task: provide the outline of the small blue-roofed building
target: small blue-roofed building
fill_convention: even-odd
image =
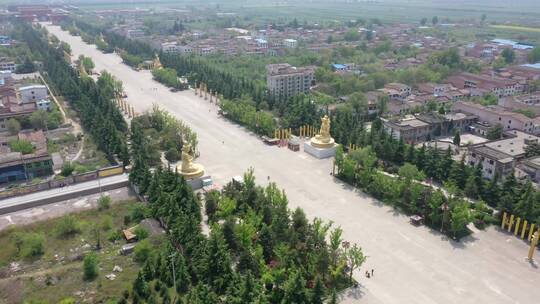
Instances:
[[[343,64],[333,63],[331,66],[333,71],[343,71],[347,70],[347,65]]]
[[[10,46],[11,44],[11,40],[9,36],[1,35],[0,36],[0,46]]]

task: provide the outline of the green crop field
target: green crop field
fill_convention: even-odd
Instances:
[[[540,33],[540,28],[534,27],[521,26],[513,25],[491,25],[492,28],[501,29],[511,30],[515,31],[534,32]]]
[[[424,17],[438,16],[441,20],[448,18],[452,21],[478,19],[485,13],[489,22],[510,22],[519,24],[540,25],[540,1],[532,0],[519,0],[510,2],[501,0],[391,0],[368,1],[364,0],[359,0],[355,2],[347,1],[324,1],[320,0],[304,1],[297,0],[289,1],[235,0],[214,1],[206,0],[197,1],[193,0],[178,1],[168,0],[149,1],[145,0],[137,1],[71,1],[80,8],[87,10],[125,8],[143,8],[159,10],[165,8],[188,8],[210,10],[235,13],[244,17],[248,16],[252,19],[271,20],[281,19],[286,20],[296,18],[300,20],[319,21],[346,20],[360,18],[378,18],[385,21],[415,22]]]

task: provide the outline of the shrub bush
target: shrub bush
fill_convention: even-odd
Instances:
[[[103,211],[101,210],[109,209],[110,207],[111,201],[112,201],[110,197],[108,196],[101,196],[98,200],[98,210]]]
[[[136,203],[132,208],[130,212],[130,217],[131,221],[139,222],[148,217],[149,213],[148,209],[144,204],[140,203]]]
[[[33,257],[44,254],[44,236],[39,233],[18,233],[14,235],[13,240],[17,249],[19,256],[26,258]]]
[[[151,255],[152,251],[152,247],[149,241],[147,240],[143,240],[136,245],[134,251],[134,260],[140,264],[143,264]]]
[[[137,237],[138,240],[140,241],[146,239],[149,235],[149,234],[148,230],[143,227],[140,226],[140,225],[135,228],[134,232]]]
[[[181,156],[180,157],[180,153],[177,149],[173,148],[171,148],[166,151],[165,156],[166,160],[170,162],[175,162],[179,160]]]
[[[86,254],[84,258],[83,265],[84,279],[88,281],[94,280],[98,275],[98,259],[97,255],[93,252],[89,252],[91,253]]]
[[[119,230],[114,230],[109,233],[107,238],[109,241],[114,243],[122,238],[122,232]]]
[[[55,229],[57,236],[62,237],[67,237],[75,234],[79,232],[80,232],[80,228],[76,218],[72,216],[71,217],[70,215],[62,217],[56,225]]]
[[[71,163],[67,163],[63,165],[60,175],[66,177],[72,175],[72,174],[75,169],[75,168]]]

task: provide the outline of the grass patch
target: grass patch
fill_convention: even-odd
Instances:
[[[0,233],[0,293],[0,299],[8,299],[9,303],[21,303],[25,301],[38,300],[42,303],[56,303],[65,298],[72,297],[78,302],[84,299],[90,303],[105,302],[111,299],[118,299],[125,289],[130,289],[139,269],[139,264],[134,261],[133,256],[122,256],[117,252],[126,241],[116,238],[108,239],[111,234],[119,234],[119,230],[136,224],[136,222],[125,222],[124,217],[130,217],[135,201],[130,200],[111,204],[109,208],[100,210],[96,209],[35,223],[30,225],[10,228]],[[43,249],[42,254],[32,255],[18,249],[16,239],[22,235],[35,240],[38,234],[42,239]],[[85,281],[83,274],[83,257],[89,252],[95,252],[98,261],[99,275],[93,281]],[[123,272],[114,272],[116,279],[112,281],[105,278],[105,275],[112,273],[115,265],[121,266]],[[100,228],[101,251],[94,251],[96,243],[96,227]],[[9,264],[13,262],[20,264],[20,270],[12,273]],[[154,245],[162,242],[162,236],[148,238]]]

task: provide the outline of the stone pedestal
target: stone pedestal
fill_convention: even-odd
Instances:
[[[335,156],[337,145],[338,144],[333,143],[330,147],[321,148],[313,146],[311,142],[305,142],[304,145],[304,151],[309,154],[319,159],[322,159],[331,157]]]
[[[198,177],[186,180],[186,183],[193,189],[191,190],[196,190],[200,189],[204,186],[203,181],[206,177],[207,176],[200,176],[202,177]]]
[[[189,172],[182,171],[182,166],[178,166],[177,170],[186,180],[190,180],[200,178],[204,173],[204,168],[202,165],[198,164],[191,164],[191,167]]]

